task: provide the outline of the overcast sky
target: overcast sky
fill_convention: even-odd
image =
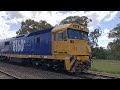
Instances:
[[[1,11],[0,14],[0,39],[10,38],[11,37],[16,36],[16,31],[20,29],[20,24],[22,20],[31,19],[32,19],[36,21],[45,20],[49,23],[54,26],[55,25],[61,23],[59,22],[69,16],[86,16],[91,19],[92,19],[92,22],[89,24],[89,28],[91,32],[94,28],[101,27],[101,30],[104,32],[100,38],[99,36],[99,43],[98,41],[99,46],[106,47],[108,43],[109,42],[113,40],[111,39],[110,39],[106,36],[108,36],[108,32],[114,28],[119,22],[120,24],[120,12],[118,11]]]

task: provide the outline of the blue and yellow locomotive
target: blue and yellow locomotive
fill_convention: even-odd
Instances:
[[[23,35],[14,37],[9,39],[4,40],[0,42],[0,55],[1,59],[7,60],[20,61],[26,63],[31,63],[34,65],[41,65],[47,67],[55,68],[58,69],[62,69],[66,70],[70,72],[82,72],[89,69],[91,65],[91,50],[88,38],[88,33],[89,33],[88,29],[84,26],[77,24],[64,24],[66,25],[62,25],[39,31]]]

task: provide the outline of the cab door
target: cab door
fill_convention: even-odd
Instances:
[[[65,31],[63,32],[58,32],[54,33],[53,46],[53,53],[56,54],[66,54],[68,50],[68,45],[67,40],[68,42],[67,37],[67,32]]]

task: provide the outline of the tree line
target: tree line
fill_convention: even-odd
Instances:
[[[91,32],[89,34],[89,40],[91,45],[92,53],[93,58],[100,59],[113,59],[120,60],[120,24],[118,24],[112,31],[111,29],[111,33],[110,31],[108,37],[111,38],[115,39],[112,41],[114,42],[110,42],[107,47],[107,49],[102,48],[104,47],[99,47],[98,42],[98,38],[102,35],[101,28],[99,27],[95,29]],[[40,20],[39,22],[29,19],[26,20],[21,22],[21,27],[16,33],[17,35],[21,35],[26,34],[37,31],[45,29],[52,27],[54,27],[51,24],[44,20]],[[72,23],[76,23],[86,26],[88,26],[89,23],[93,21],[86,16],[70,16],[66,18],[61,21],[59,25],[67,24]],[[56,24],[55,26],[57,26]]]
[[[105,59],[109,60],[107,59],[112,60],[120,60],[120,24],[117,24],[108,34],[108,38],[113,38],[114,40],[113,41],[108,43],[107,48],[107,49],[102,48],[104,47],[98,47],[92,48],[93,50],[92,49],[93,53],[93,57],[97,59]]]

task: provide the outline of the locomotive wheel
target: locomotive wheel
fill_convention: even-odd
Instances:
[[[74,70],[76,75],[82,74],[82,73],[86,72],[86,69],[84,64],[78,64],[75,68]]]

